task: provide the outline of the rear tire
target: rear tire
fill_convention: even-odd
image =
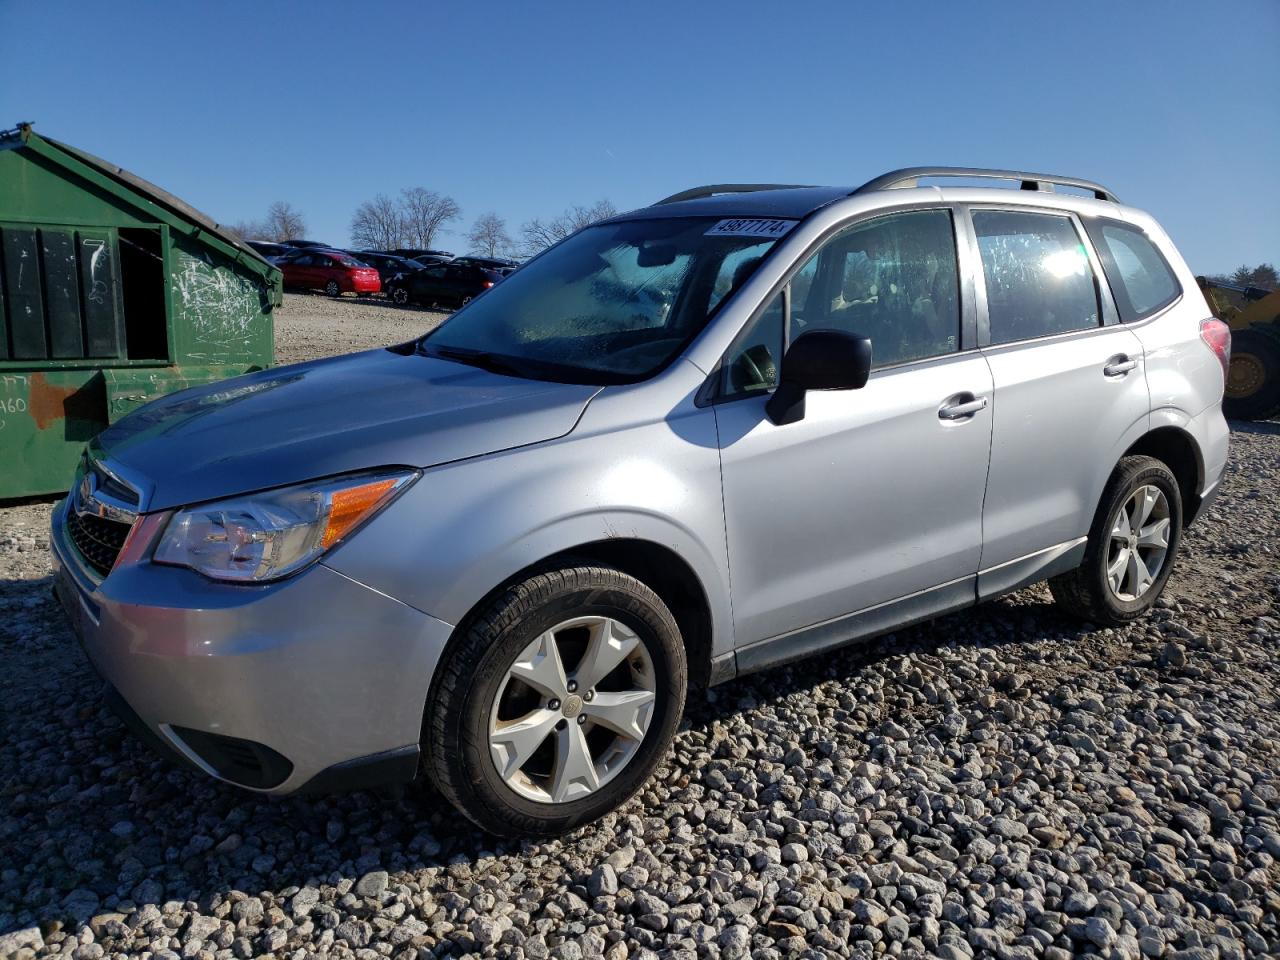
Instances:
[[[336,280],[329,280],[324,287],[324,292],[331,297],[340,297],[342,292],[340,286]]]
[[[1107,484],[1091,527],[1084,561],[1076,570],[1049,579],[1049,588],[1056,603],[1067,613],[1099,625],[1122,625],[1146,614],[1161,594],[1173,569],[1180,542],[1182,522],[1182,500],[1177,480],[1163,462],[1147,456],[1123,457]],[[1156,491],[1149,513],[1136,520],[1136,533],[1151,529],[1146,546],[1142,536],[1123,537],[1130,529],[1120,530],[1134,514],[1129,508],[1141,505],[1143,491]],[[1121,563],[1118,587],[1111,572],[1135,550],[1138,556],[1138,563]],[[1157,544],[1161,520],[1166,520],[1163,552]],[[1152,578],[1138,589],[1133,586],[1150,574]],[[1152,573],[1157,553],[1160,566]]]
[[[1280,340],[1259,330],[1248,329],[1232,333],[1231,359],[1223,403],[1225,415],[1232,418],[1251,420],[1265,419],[1280,412]]]
[[[407,289],[403,287],[395,287],[391,292],[391,299],[395,304],[403,306],[409,304],[409,295]]]
[[[614,568],[585,564],[540,572],[496,595],[460,628],[439,666],[424,720],[426,767],[439,790],[457,809],[483,829],[499,836],[548,837],[562,834],[597,819],[624,803],[645,784],[669,747],[682,714],[687,686],[685,650],[675,620],[661,599],[640,581]],[[538,686],[549,676],[565,687],[558,692]],[[617,734],[619,718],[627,718],[634,735]],[[514,730],[531,731],[516,749]]]

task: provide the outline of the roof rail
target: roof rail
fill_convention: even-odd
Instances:
[[[716,184],[696,187],[674,194],[656,202],[655,206],[673,203],[688,200],[710,197],[719,194],[742,193],[780,189],[797,189],[806,186],[793,184]]]
[[[856,189],[850,195],[858,195],[879,190],[915,187],[920,178],[978,178],[1020,181],[1020,189],[1053,192],[1055,185],[1068,186],[1091,191],[1096,199],[1114,202],[1118,202],[1114,194],[1100,184],[1082,179],[1037,173],[996,169],[940,166],[934,167],[922,166],[898,169],[874,178]]]

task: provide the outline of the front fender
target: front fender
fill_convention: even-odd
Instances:
[[[650,541],[673,551],[692,568],[711,609],[713,655],[733,649],[718,453],[713,416],[709,410],[695,410],[674,425],[665,420],[605,433],[576,432],[559,440],[433,468],[389,508],[324,561],[341,573],[455,626],[491,590],[520,571],[552,555],[590,543],[619,538]]]

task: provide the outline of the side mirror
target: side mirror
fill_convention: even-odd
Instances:
[[[782,425],[802,420],[805,414],[805,395],[808,390],[841,390],[863,388],[869,376],[872,358],[872,344],[869,338],[837,330],[819,330],[803,334],[793,342],[783,357],[780,382],[766,405],[766,412],[773,424]]]

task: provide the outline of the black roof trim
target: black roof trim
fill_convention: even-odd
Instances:
[[[656,202],[654,206],[710,197],[725,194],[742,193],[786,189],[803,189],[811,185],[787,184],[716,184],[696,187],[679,192]]]

